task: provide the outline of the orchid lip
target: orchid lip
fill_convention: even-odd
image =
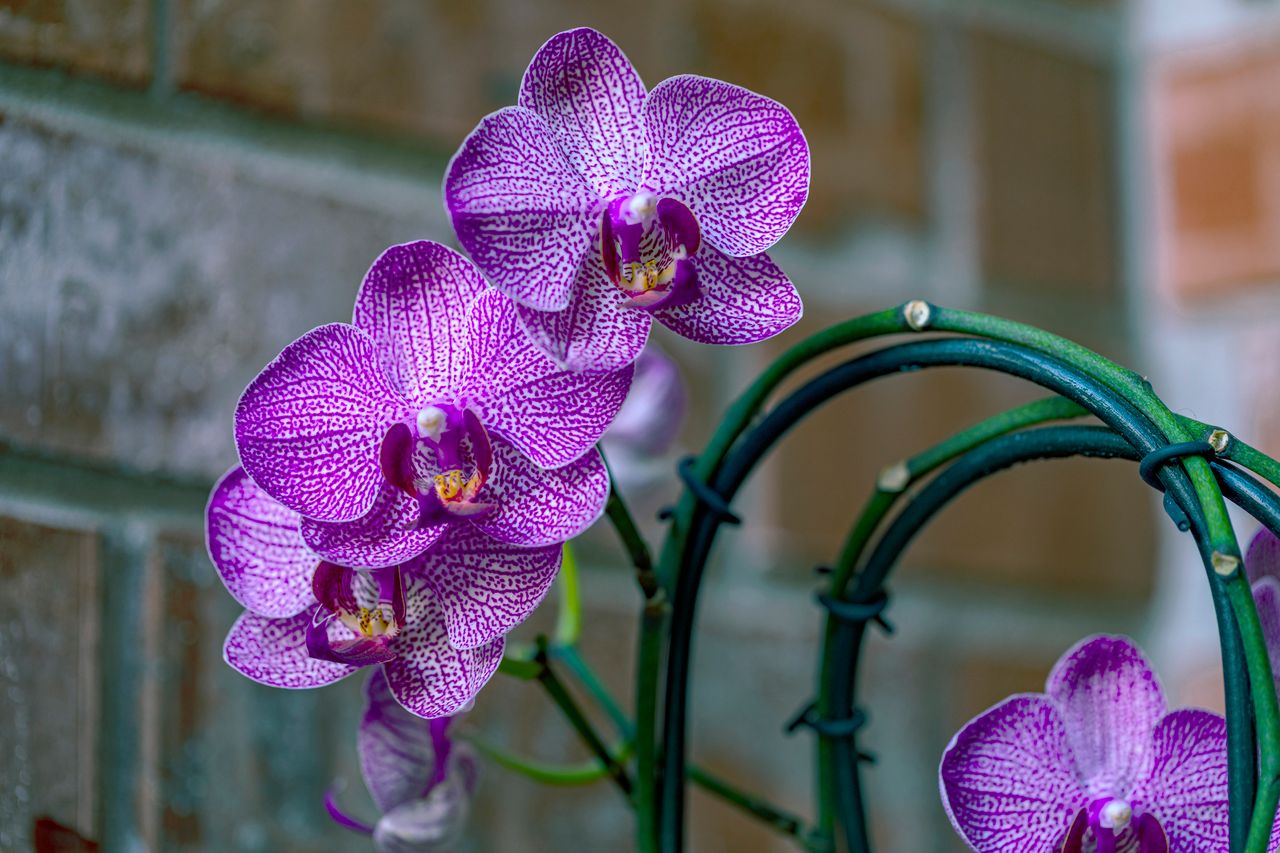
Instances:
[[[488,433],[472,410],[447,404],[429,404],[422,407],[409,423],[396,423],[387,431],[380,449],[380,463],[385,480],[419,502],[418,526],[423,527],[439,523],[451,517],[484,515],[493,510],[495,504],[481,499],[492,464],[492,447]]]
[[[636,193],[615,198],[608,205],[601,219],[601,250],[603,263],[611,281],[628,296],[622,306],[650,310],[691,303],[700,296],[694,259],[702,241],[697,219],[687,206],[671,197],[660,198],[645,189]]]
[[[317,566],[313,581],[313,591],[319,603],[306,633],[307,652],[312,658],[360,667],[395,660],[394,641],[404,625],[406,614],[402,575],[399,568],[376,570],[370,573],[377,586],[377,601],[370,606],[359,601],[355,590],[358,573],[354,570],[323,562]],[[329,625],[335,619],[351,631],[350,637],[334,641],[329,635]]]

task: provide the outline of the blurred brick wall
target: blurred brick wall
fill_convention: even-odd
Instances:
[[[0,848],[24,844],[32,816],[44,813],[118,845],[137,839],[156,849],[348,849],[352,838],[326,824],[318,799],[335,774],[355,781],[352,724],[359,709],[355,682],[308,695],[269,691],[238,678],[219,659],[220,641],[236,612],[203,557],[198,537],[203,490],[234,459],[230,429],[234,400],[255,371],[293,337],[318,323],[346,318],[362,273],[385,245],[419,237],[449,240],[437,189],[444,160],[481,115],[512,101],[525,62],[555,30],[589,23],[618,40],[649,83],[686,70],[746,84],[792,106],[814,148],[813,197],[778,256],[807,295],[806,321],[782,339],[749,350],[713,351],[666,339],[696,391],[684,445],[699,448],[733,393],[785,345],[851,314],[918,296],[1038,322],[1127,361],[1136,357],[1120,274],[1112,3],[1042,3],[1055,27],[1012,0],[954,14],[945,4],[803,0],[659,0],[646,4],[480,0],[476,3],[198,0],[0,1],[0,438],[0,577],[0,676],[29,702],[0,704],[0,783],[16,793],[0,807]],[[921,538],[895,586],[898,635],[869,649],[870,747],[882,760],[867,776],[877,830],[889,850],[956,851],[936,796],[935,763],[954,727],[1010,692],[1037,689],[1056,654],[1089,630],[1138,630],[1152,583],[1153,504],[1132,471],[1118,464],[1064,462],[1019,471],[976,490]],[[782,737],[781,725],[812,691],[818,626],[810,567],[830,559],[879,468],[1035,392],[993,376],[948,371],[890,379],[829,407],[784,444],[742,497],[754,524],[724,537],[705,603],[696,669],[694,747],[698,761],[803,813],[810,801],[810,742]],[[613,789],[544,790],[490,767],[467,850],[625,849],[631,825]],[[635,596],[607,530],[589,541],[587,654],[627,699]],[[499,681],[482,696],[473,720],[492,739],[546,759],[574,751],[572,736],[529,688]],[[696,795],[691,823],[696,851],[789,849],[720,804]],[[59,640],[37,646],[58,679],[31,664],[37,636],[53,624]],[[42,776],[44,755],[75,771]],[[132,475],[94,474],[98,465],[128,467]],[[31,622],[29,603],[59,616]]]

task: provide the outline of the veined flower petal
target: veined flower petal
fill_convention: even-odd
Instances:
[[[639,355],[647,340],[652,321],[647,311],[624,307],[625,295],[609,280],[600,257],[594,252],[584,257],[577,272],[570,304],[561,311],[539,311],[517,305],[517,312],[527,334],[537,347],[564,369],[577,372],[608,372],[629,364]]]
[[[211,559],[229,593],[245,608],[267,617],[286,617],[302,612],[311,601],[311,576],[318,559],[304,544],[298,530],[300,516],[271,497],[252,481],[241,467],[237,466],[226,473],[213,488],[206,511],[206,542]]]
[[[489,515],[471,520],[473,524],[495,539],[524,547],[536,547],[568,541],[590,527],[603,514],[609,491],[608,473],[598,452],[593,449],[576,461],[556,469],[544,469],[531,462],[507,442],[495,436],[493,442],[495,464],[488,488],[495,497],[495,510]]]
[[[624,401],[634,372],[629,364],[617,370],[599,374],[574,373],[560,368],[533,344],[520,325],[514,304],[499,294],[490,292],[478,297],[471,307],[469,348],[471,360],[460,396],[479,416],[485,427],[504,437],[539,465],[552,469],[578,459],[598,442]]]
[[[330,324],[313,330],[288,346],[252,381],[240,399],[235,416],[235,435],[242,465],[257,484],[285,506],[309,518],[326,521],[347,521],[362,517],[374,503],[382,480],[377,450],[388,427],[411,413],[410,403],[391,386],[380,368],[373,342],[365,332],[346,324]]]
[[[1270,576],[1280,580],[1280,541],[1269,529],[1261,528],[1250,543],[1245,560],[1246,570],[1251,580],[1256,581],[1266,576]]]
[[[1153,759],[1142,779],[1138,780],[1131,798],[1136,809],[1143,809],[1155,815],[1168,837],[1171,853],[1224,853],[1229,850],[1228,771],[1226,724],[1221,716],[1197,709],[1183,709],[1168,714],[1159,721],[1151,738]]]
[[[1051,851],[1063,838],[1078,812],[1089,803],[1075,777],[1072,755],[1062,717],[1052,701],[1039,695],[1015,695],[971,721],[954,737],[943,754],[939,773],[942,801],[955,830],[977,853],[1011,853],[1025,851]]]
[[[636,70],[618,47],[604,35],[588,27],[561,32],[548,40],[532,59],[523,77],[518,104],[537,113],[548,124],[576,170],[586,178],[598,195],[605,198],[636,188],[643,159],[643,137],[639,121],[646,90]]]
[[[315,553],[337,565],[359,568],[380,568],[392,566],[411,560],[425,551],[445,533],[446,525],[437,523],[419,527],[420,502],[384,480],[375,503],[366,515],[353,521],[327,522],[303,519],[300,526],[302,538]]]
[[[1125,637],[1100,635],[1083,640],[1060,658],[1046,683],[1046,693],[1060,708],[1075,759],[1080,782],[1091,798],[1103,796],[1126,797],[1150,760],[1151,731],[1166,711],[1164,695],[1143,653]]]
[[[356,671],[356,667],[334,662],[313,659],[307,653],[306,634],[312,623],[315,607],[309,607],[302,612],[288,618],[270,618],[246,611],[233,625],[224,644],[223,657],[229,665],[250,679],[274,687],[296,689],[319,687],[336,682]],[[349,637],[351,632],[334,620],[329,623],[330,637],[336,642]]]
[[[395,700],[382,670],[378,669],[371,673],[366,686],[367,705],[359,727],[357,743],[362,773],[368,789],[379,811],[386,813],[408,801],[423,797],[436,775],[437,761],[436,743],[432,728],[436,721],[429,722],[409,713]]]
[[[451,644],[460,649],[477,648],[502,637],[527,618],[545,597],[559,570],[563,549],[559,544],[532,548],[515,546],[498,541],[470,524],[456,526],[410,570],[420,573],[439,598]]]
[[[708,344],[735,345],[754,343],[777,335],[797,322],[803,314],[803,304],[791,281],[765,253],[743,258],[728,256],[707,245],[700,250],[696,259],[702,296],[687,304],[653,310],[653,316],[665,326],[685,338]]]
[[[451,401],[460,381],[465,358],[467,312],[473,300],[488,288],[479,270],[460,253],[433,241],[418,241],[389,247],[374,263],[364,279],[355,303],[353,324],[371,337],[384,372],[410,401],[419,406],[438,401]]]
[[[572,282],[580,260],[593,246],[602,205],[597,194],[576,171],[545,121],[531,110],[511,106],[485,117],[456,153],[447,170],[444,187],[445,199],[458,239],[479,268],[498,289],[520,303],[539,310],[561,310],[569,304]]]
[[[648,148],[641,184],[660,196],[671,196],[687,205],[695,214],[707,241],[726,254],[740,257],[758,254],[773,245],[792,225],[808,197],[810,161],[807,143],[793,115],[781,104],[736,85],[693,75],[682,75],[660,82],[646,98],[643,109],[644,133]]]
[[[504,642],[501,638],[479,648],[463,650],[449,644],[444,615],[437,599],[424,580],[413,573],[406,573],[404,578],[408,608],[405,627],[395,639],[397,658],[383,665],[389,687],[398,702],[411,713],[424,718],[436,718],[456,714],[468,704],[496,671],[503,652]]]

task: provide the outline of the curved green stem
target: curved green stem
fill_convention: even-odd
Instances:
[[[559,589],[559,607],[554,634],[556,645],[570,647],[576,646],[581,634],[582,620],[582,611],[580,589],[576,560],[570,543],[566,542],[563,546],[562,564],[557,581]]]
[[[579,786],[593,783],[609,776],[609,768],[596,757],[577,764],[565,765],[537,761],[516,756],[475,736],[463,736],[463,740],[475,747],[484,757],[505,768],[540,783],[556,786]],[[626,761],[630,746],[625,744],[615,749],[614,756],[618,762]]]

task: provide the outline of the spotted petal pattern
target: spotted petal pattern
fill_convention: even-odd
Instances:
[[[499,294],[490,292],[477,298],[470,311],[470,355],[472,359],[464,386],[458,395],[474,409],[486,427],[505,437],[537,464],[553,469],[579,458],[597,443],[624,402],[633,374],[631,364],[606,374],[580,374],[562,370],[532,344],[520,326],[514,305]]]
[[[539,311],[517,305],[519,317],[530,339],[562,368],[577,372],[601,372],[615,370],[628,364],[637,357],[647,340],[652,320],[647,312],[623,306],[624,295],[608,278],[601,259],[596,253],[589,253],[579,266],[569,306],[560,311]]]
[[[810,173],[808,145],[793,115],[780,103],[730,83],[684,74],[661,82],[646,98],[643,110],[644,133],[648,149],[642,182],[659,195],[670,196],[684,203],[697,217],[706,241],[728,255],[742,257],[756,254],[772,246],[790,228],[807,199]]]
[[[586,27],[556,34],[537,52],[526,70],[519,93],[519,105],[537,113],[551,129],[575,169],[583,175],[601,198],[636,189],[643,156],[643,140],[639,118],[646,91],[638,74],[623,52],[604,35]]]
[[[1165,712],[1165,699],[1155,676],[1141,651],[1124,637],[1099,635],[1081,642],[1061,658],[1048,678],[1046,693],[1060,706],[1081,781],[1090,796],[1120,796],[1131,789],[1150,757],[1150,733]]]
[[[1072,772],[1072,757],[1064,721],[1051,701],[1040,695],[1013,696],[967,724],[952,740],[941,759],[940,780],[943,803],[955,829],[973,849],[982,853],[1022,853],[1054,850],[1079,810],[1089,803]]]
[[[454,528],[415,568],[437,594],[444,614],[450,642],[459,649],[477,648],[502,637],[527,618],[546,595],[559,570],[563,549],[560,544],[531,548],[513,546],[498,542],[471,525]]]
[[[449,165],[443,189],[458,239],[475,263],[498,289],[522,304],[541,310],[561,310],[568,305],[574,275],[581,258],[591,249],[602,206],[596,193],[576,170],[544,120],[531,110],[513,106],[487,116],[467,138]]]
[[[1229,848],[1227,739],[1225,719],[1202,710],[1185,709],[1172,712],[1163,718],[1155,728],[1151,749],[1153,758],[1148,775],[1139,782],[1131,797],[1136,807],[1144,808],[1155,814],[1168,835],[1171,853],[1226,853]]]
[[[388,684],[397,701],[410,712],[420,717],[433,718],[456,714],[466,706],[496,671],[502,656],[504,641],[500,639],[475,649],[458,649],[449,644],[444,615],[439,602],[422,577],[407,572],[404,578],[407,607],[406,628],[395,638],[396,659],[384,664]]]
[[[206,511],[206,541],[210,556],[226,588],[239,604],[263,616],[284,617],[300,613],[311,601],[311,577],[318,560],[305,546],[298,532],[299,516],[276,501],[252,481],[240,466],[226,472],[214,487]]]
[[[371,674],[366,686],[367,705],[358,730],[357,743],[362,772],[367,787],[378,809],[385,813],[410,800],[424,796],[436,773],[436,749],[432,726],[439,723],[426,721],[405,711],[394,698],[383,672],[376,668]]]
[[[799,295],[786,275],[765,253],[743,258],[730,257],[705,244],[696,257],[701,298],[687,304],[653,311],[655,318],[669,329],[686,338],[708,344],[735,345],[754,343],[778,334],[797,322],[803,314],[803,305]]]
[[[242,465],[255,482],[283,505],[308,517],[325,521],[347,521],[362,517],[374,503],[382,479],[377,449],[389,425],[407,416],[413,407],[390,385],[381,370],[372,340],[361,330],[342,324],[330,324],[313,330],[285,348],[246,389],[236,410],[236,439]]]
[[[385,480],[381,484],[377,500],[365,516],[355,521],[334,523],[303,519],[300,528],[303,539],[315,553],[338,565],[359,568],[380,568],[394,566],[409,561],[425,551],[444,534],[446,526],[438,524],[419,527],[419,502]]]
[[[580,534],[593,524],[603,513],[609,490],[608,473],[598,452],[593,450],[574,462],[556,469],[543,469],[531,463],[509,443],[495,436],[493,440],[494,464],[489,487],[499,497],[495,511],[489,515],[472,519],[476,526],[495,539],[520,546],[532,547],[565,542]]]
[[[355,303],[353,323],[372,338],[384,373],[406,398],[416,406],[439,402],[451,403],[465,361],[466,317],[472,301],[488,288],[476,267],[455,251],[434,241],[419,241],[390,247],[374,263],[365,278]]]
[[[248,612],[244,613],[233,625],[224,644],[224,658],[229,665],[250,679],[269,686],[292,689],[315,688],[336,682],[356,671],[356,667],[311,658],[306,651],[306,632],[311,623],[315,608],[309,608],[291,617],[275,619]],[[350,634],[335,619],[330,625],[330,636],[336,641]]]

